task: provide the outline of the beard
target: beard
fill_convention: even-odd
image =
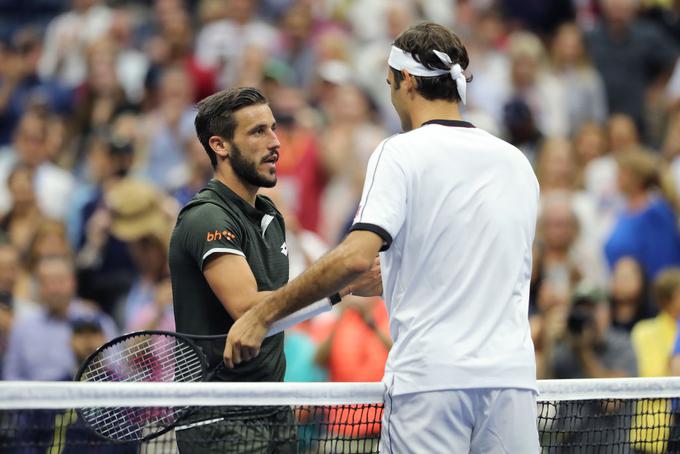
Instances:
[[[241,181],[252,186],[270,188],[276,186],[277,180],[275,172],[271,174],[262,174],[257,171],[258,164],[253,161],[248,159],[235,144],[236,143],[230,142],[232,148],[229,159],[232,168],[234,172]]]

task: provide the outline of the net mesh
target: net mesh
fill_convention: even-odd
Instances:
[[[384,388],[378,383],[330,384],[265,384],[205,383],[183,384],[106,384],[5,382],[0,388],[0,452],[7,453],[177,453],[378,453]],[[540,381],[537,426],[543,453],[680,453],[680,378],[661,379],[589,380]],[[171,431],[145,442],[114,443],[103,439],[90,430],[74,408],[98,409],[112,407],[127,409],[134,418],[135,412],[180,406],[189,410]]]

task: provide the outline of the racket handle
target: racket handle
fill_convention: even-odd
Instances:
[[[331,310],[333,306],[326,297],[323,299],[305,307],[273,323],[267,335],[270,336],[277,334],[301,322],[312,318],[317,315]]]

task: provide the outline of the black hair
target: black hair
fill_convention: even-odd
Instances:
[[[217,165],[217,156],[210,146],[209,139],[213,136],[219,136],[232,141],[237,124],[234,116],[235,112],[248,106],[267,103],[267,99],[258,89],[250,87],[241,87],[218,92],[203,99],[197,105],[198,112],[194,122],[198,138],[206,151],[214,169]]]
[[[400,34],[395,40],[393,44],[400,49],[411,54],[414,59],[430,69],[450,69],[435,55],[433,49],[448,54],[454,64],[459,64],[464,71],[469,65],[467,50],[458,36],[446,27],[432,22],[426,22],[411,27]],[[440,99],[457,102],[461,101],[455,82],[448,73],[434,77],[425,77],[415,76],[417,92],[426,99],[431,100]],[[394,77],[395,87],[397,90],[403,77],[401,71],[390,67]],[[466,78],[467,82],[473,80],[471,76]]]

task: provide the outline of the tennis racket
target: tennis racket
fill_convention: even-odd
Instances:
[[[225,366],[221,360],[217,366],[209,368],[206,356],[196,341],[211,341],[225,339],[227,335],[199,336],[162,331],[147,330],[125,334],[104,344],[86,359],[75,377],[75,381],[96,382],[189,382],[208,381]],[[192,407],[96,407],[77,409],[79,416],[97,434],[109,440],[120,442],[143,442],[161,435],[172,429],[193,411]],[[300,322],[331,309],[332,305],[327,299],[306,307],[276,322],[266,336],[272,336]]]

